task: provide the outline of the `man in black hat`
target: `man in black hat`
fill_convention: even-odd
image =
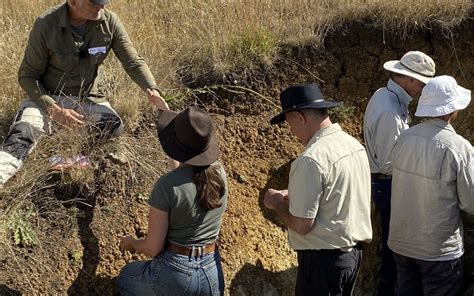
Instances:
[[[62,126],[87,126],[95,135],[106,136],[121,134],[123,128],[122,120],[108,102],[99,87],[97,78],[99,66],[103,63],[110,50],[114,52],[129,76],[145,92],[152,103],[160,105],[164,102],[159,93],[153,76],[144,60],[138,55],[119,18],[112,12],[104,8],[109,0],[68,0],[64,3],[51,9],[36,19],[30,34],[24,57],[20,67],[18,77],[20,85],[26,92],[27,98],[21,105],[8,135],[0,148],[0,187],[17,172],[23,161],[30,152],[40,135],[52,133],[52,121]]]
[[[317,85],[313,84],[291,86],[280,94],[282,112],[271,119],[270,123],[275,124],[287,120],[290,130],[306,147],[302,154],[291,164],[288,190],[278,190],[270,189],[265,193],[264,203],[266,207],[275,211],[288,227],[290,246],[298,253],[298,271],[296,287],[296,295],[351,295],[362,258],[361,241],[369,242],[373,238],[370,217],[370,168],[364,147],[355,139],[343,131],[339,125],[331,122],[327,109],[340,104],[324,99]]]

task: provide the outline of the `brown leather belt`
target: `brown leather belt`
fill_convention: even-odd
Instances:
[[[174,253],[192,257],[200,256],[208,254],[214,252],[217,248],[217,243],[213,243],[205,246],[196,247],[198,246],[192,247],[188,247],[175,244],[171,242],[167,242],[165,249],[169,251]]]

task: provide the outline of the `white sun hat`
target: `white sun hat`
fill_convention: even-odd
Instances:
[[[412,77],[426,84],[429,80],[435,76],[435,64],[432,58],[422,52],[418,51],[409,51],[399,60],[393,60],[385,62],[383,66],[388,71]]]
[[[437,117],[449,114],[455,111],[465,109],[469,104],[471,100],[471,91],[458,85],[455,79],[451,76],[443,75],[444,76],[439,76],[432,79],[427,83],[423,89],[420,97],[415,115],[419,117]]]

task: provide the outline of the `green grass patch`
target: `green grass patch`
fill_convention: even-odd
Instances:
[[[277,39],[274,33],[264,27],[255,28],[249,29],[235,36],[231,41],[229,47],[229,57],[231,57],[231,65],[239,67],[247,67],[261,61],[266,62],[270,62],[273,58],[276,52],[278,45]]]

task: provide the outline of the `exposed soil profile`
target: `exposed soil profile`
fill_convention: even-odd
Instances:
[[[385,32],[354,23],[345,30],[327,37],[324,48],[286,46],[281,50],[279,59],[272,65],[262,65],[258,68],[233,72],[226,77],[217,79],[210,74],[192,87],[216,84],[238,85],[255,91],[238,94],[223,90],[216,92],[217,98],[202,96],[202,104],[212,113],[218,128],[223,162],[227,170],[230,189],[229,202],[221,232],[220,245],[228,295],[292,295],[296,274],[296,255],[288,246],[285,228],[277,218],[262,206],[263,193],[270,187],[281,189],[286,187],[290,163],[303,148],[289,133],[286,127],[270,126],[268,121],[278,110],[278,93],[288,85],[311,81],[321,84],[325,96],[346,102],[343,109],[332,117],[349,133],[361,140],[363,113],[369,98],[376,89],[385,85],[388,78],[381,65],[386,61],[399,58],[408,50],[421,50],[434,58],[438,74],[453,75],[461,85],[471,89],[474,75],[473,21],[465,23],[447,38],[437,30],[412,33],[413,37],[402,41]],[[91,157],[97,166],[90,172],[90,178],[83,182],[64,182],[64,176],[52,175],[45,181],[51,185],[31,195],[36,205],[46,209],[37,219],[41,244],[35,247],[22,247],[0,246],[0,295],[38,294],[111,295],[116,294],[114,278],[127,261],[146,258],[119,251],[118,237],[125,234],[145,235],[147,215],[146,195],[150,190],[154,178],[135,172],[146,169],[131,161],[126,165],[116,164],[99,153]],[[373,242],[364,246],[364,259],[355,295],[375,295],[378,264],[379,235],[378,216],[373,213],[374,237]],[[465,263],[466,295],[474,294],[474,217],[465,217],[466,256]],[[153,146],[159,148],[157,141],[149,140],[154,138],[153,121],[149,116],[143,120],[143,124],[129,136],[131,143],[146,153],[145,147]],[[474,143],[474,103],[454,123],[457,132]],[[155,160],[159,171],[165,172],[164,153],[145,156]],[[48,207],[51,200],[60,201],[60,206]]]

